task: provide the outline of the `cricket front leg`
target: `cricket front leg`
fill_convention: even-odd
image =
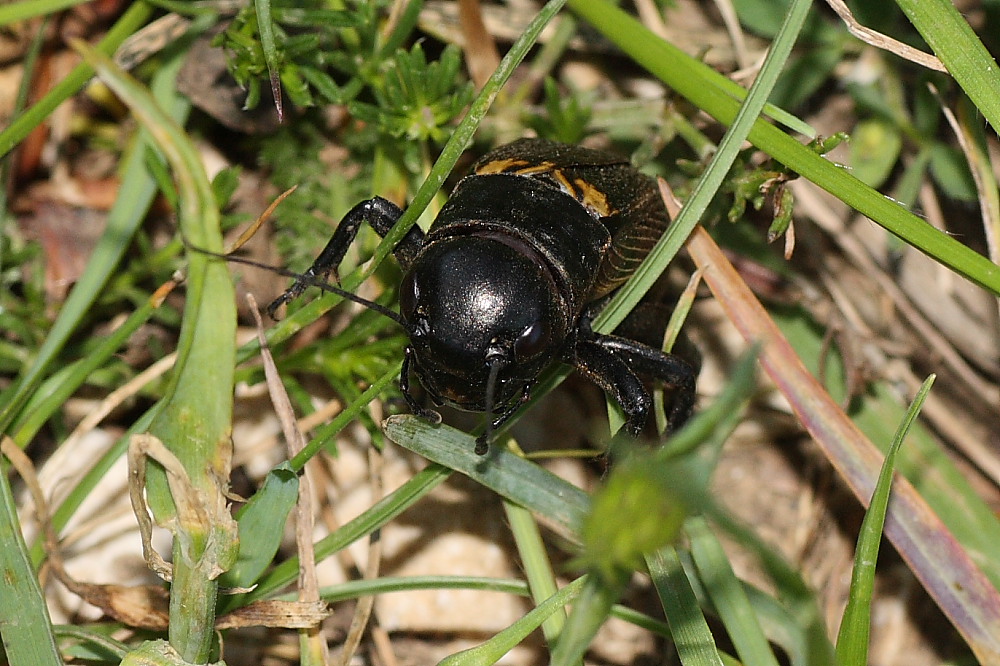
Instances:
[[[675,394],[667,418],[669,431],[677,430],[690,416],[694,405],[696,372],[688,363],[674,355],[665,353],[637,342],[616,336],[592,333],[585,322],[566,360],[601,388],[621,406],[626,418],[625,427],[631,435],[638,436],[646,422],[652,405],[651,398],[638,376],[644,375],[674,390]]]
[[[673,397],[666,416],[667,420],[668,432],[675,431],[685,424],[692,414],[696,397],[696,371],[687,361],[674,354],[665,353],[660,350],[629,339],[611,335],[595,335],[594,342],[607,352],[616,357],[635,374],[646,376],[673,390]]]
[[[332,274],[336,275],[337,268],[355,239],[361,224],[366,222],[383,238],[392,228],[403,213],[402,209],[384,198],[375,197],[358,204],[351,209],[341,221],[330,240],[310,268],[281,295],[267,306],[266,311],[273,320],[278,308],[296,298],[308,287]],[[404,270],[410,264],[424,242],[423,232],[415,225],[394,249],[394,253]]]
[[[626,419],[625,427],[631,436],[638,437],[647,420],[652,401],[641,381],[624,360],[601,344],[601,336],[595,335],[577,340],[566,360],[591,381],[599,387],[621,407]]]

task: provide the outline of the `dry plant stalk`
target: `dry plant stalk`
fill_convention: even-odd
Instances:
[[[296,505],[296,540],[299,559],[298,603],[305,605],[322,605],[325,618],[327,605],[320,600],[313,542],[314,517],[312,487],[307,465],[301,472],[298,490],[299,496]],[[285,391],[265,337],[263,324],[257,304],[252,294],[247,294],[247,300],[255,320],[263,365],[270,396],[283,431],[289,451],[289,458],[293,457],[306,446],[306,442],[302,432],[298,429],[292,404]],[[317,624],[301,628],[301,647],[304,653],[307,649],[313,656],[314,663],[329,663],[327,643],[321,624]]]
[[[946,66],[935,56],[926,53],[860,24],[854,17],[850,10],[842,0],[827,0],[827,2],[846,25],[850,33],[862,41],[877,48],[891,52],[908,61],[936,71],[947,72]]]

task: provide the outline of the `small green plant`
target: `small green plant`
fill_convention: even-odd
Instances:
[[[355,119],[373,124],[381,134],[403,141],[431,142],[441,145],[447,137],[447,127],[456,120],[472,98],[472,83],[464,82],[460,72],[462,61],[459,50],[451,44],[445,48],[438,60],[428,62],[421,44],[417,43],[408,51],[398,51],[380,81],[371,87],[374,103],[355,101],[349,107]]]
[[[554,79],[547,77],[544,82],[544,114],[540,114],[529,119],[529,124],[539,135],[568,144],[580,143],[588,133],[588,126],[593,114],[588,100],[581,94],[564,94]]]
[[[772,220],[767,233],[767,242],[772,242],[785,233],[791,224],[794,208],[794,201],[791,191],[787,189],[786,183],[797,176],[794,172],[771,161],[755,167],[750,163],[751,151],[746,151],[742,159],[728,181],[725,189],[732,192],[733,202],[727,214],[728,221],[735,223],[743,218],[748,204],[755,210],[760,211],[766,203],[770,202],[772,213]],[[809,143],[809,148],[822,156],[849,138],[845,133],[839,133],[831,137],[815,139]]]
[[[333,62],[345,63],[344,59],[336,57],[343,31],[370,24],[380,3],[356,3],[355,11],[325,9],[320,3],[271,7],[273,19],[271,44],[265,45],[256,4],[242,8],[230,25],[213,40],[213,45],[226,49],[231,54],[228,63],[230,73],[238,84],[247,90],[245,109],[255,109],[261,102],[261,91],[272,78],[277,81],[294,105],[304,107],[320,104],[342,103],[358,85],[340,86],[331,74]],[[361,11],[368,5],[367,16]]]

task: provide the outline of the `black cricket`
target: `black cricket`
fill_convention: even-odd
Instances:
[[[393,251],[404,273],[400,288],[400,315],[377,308],[403,325],[411,343],[406,347],[400,380],[401,391],[415,414],[439,421],[439,415],[420,406],[409,390],[411,369],[435,403],[488,414],[486,431],[477,439],[476,454],[486,454],[492,431],[500,427],[527,399],[542,370],[557,360],[575,367],[617,401],[625,413],[627,431],[636,436],[646,423],[652,400],[638,375],[646,376],[675,390],[667,421],[675,429],[689,417],[694,403],[695,371],[684,359],[623,337],[594,333],[589,321],[609,295],[633,274],[670,222],[655,182],[614,154],[537,139],[522,139],[497,148],[476,163],[470,175],[462,179],[426,234],[414,226]],[[338,267],[364,221],[384,237],[404,212],[386,199],[376,197],[358,204],[345,216],[315,263],[266,309],[273,319],[277,309],[312,285],[343,293],[321,282]]]

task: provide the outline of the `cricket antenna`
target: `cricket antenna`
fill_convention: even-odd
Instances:
[[[211,251],[190,244],[184,239],[185,246],[194,251],[230,262],[246,265],[270,271],[285,277],[293,278],[297,281],[290,290],[301,291],[304,287],[312,286],[326,292],[332,293],[376,312],[390,319],[398,324],[409,333],[410,327],[400,314],[380,304],[353,293],[314,276],[297,273],[281,267],[268,264],[243,257]],[[274,319],[274,311],[281,305],[289,300],[284,294],[270,303],[265,309],[270,316]]]
[[[481,456],[486,454],[492,439],[494,425],[493,414],[496,392],[496,388],[499,372],[505,363],[502,353],[494,353],[487,356],[487,362],[489,366],[489,373],[486,386],[485,403],[486,424],[484,432],[476,439],[475,453]]]

